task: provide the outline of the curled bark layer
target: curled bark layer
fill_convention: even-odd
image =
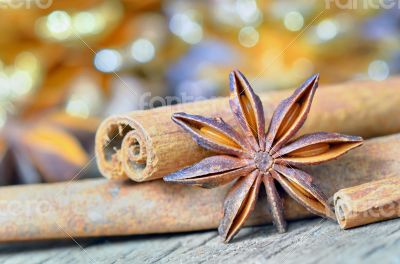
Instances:
[[[211,117],[220,117],[226,122],[238,128],[239,124],[235,123],[229,108],[229,101],[226,97],[199,102],[170,106],[149,110],[132,112],[125,115],[114,116],[104,121],[98,130],[96,137],[96,150],[97,160],[101,173],[108,178],[117,179],[123,179],[130,178],[138,182],[160,178],[174,171],[193,164],[212,154],[198,146],[185,131],[171,121],[172,113],[181,112]],[[357,135],[367,138],[385,135],[400,131],[400,78],[393,78],[382,82],[368,81],[358,81],[322,87],[317,91],[312,108],[306,123],[300,134],[318,131],[334,132]],[[274,109],[282,99],[289,95],[292,91],[269,92],[260,96],[264,108],[265,120],[268,125]]]
[[[368,224],[400,217],[400,178],[397,173],[396,176],[386,179],[366,183],[361,185],[339,190],[334,196],[335,209],[338,222],[342,229],[350,228]]]

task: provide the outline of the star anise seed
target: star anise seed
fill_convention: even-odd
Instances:
[[[196,142],[203,147],[220,154],[206,158],[194,165],[183,169],[164,177],[165,181],[194,185],[206,188],[212,188],[235,181],[225,198],[224,207],[224,216],[219,227],[219,232],[226,242],[230,241],[244,224],[255,205],[260,187],[262,182],[265,187],[269,208],[275,225],[280,233],[286,231],[286,226],[283,204],[276,186],[277,181],[289,195],[311,212],[324,217],[333,218],[333,212],[324,194],[314,184],[311,176],[296,167],[302,165],[314,165],[337,158],[352,149],[361,145],[363,141],[361,137],[322,132],[305,135],[293,140],[293,138],[303,125],[308,115],[315,92],[317,88],[319,75],[315,75],[310,78],[289,97],[281,102],[273,114],[268,131],[265,131],[265,123],[262,103],[240,71],[233,71],[230,75],[230,107],[241,128],[241,133],[237,132],[220,118],[210,118],[182,113],[174,113],[172,120],[190,133]]]

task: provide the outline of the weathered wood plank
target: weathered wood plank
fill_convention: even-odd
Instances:
[[[232,243],[227,245],[221,242],[216,231],[197,232],[188,234],[155,235],[147,236],[134,236],[123,238],[108,238],[85,240],[78,240],[79,246],[72,241],[42,242],[8,245],[0,245],[0,263],[7,263],[156,263],[220,263],[228,261],[232,263],[265,263],[268,259],[268,263],[377,263],[400,263],[400,220],[398,219],[345,231],[340,230],[338,225],[327,220],[315,219],[291,223],[288,232],[284,234],[277,234],[272,226],[251,227],[243,229]]]

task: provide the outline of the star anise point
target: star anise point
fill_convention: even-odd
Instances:
[[[280,233],[286,231],[286,224],[281,196],[276,187],[277,182],[289,195],[312,213],[329,218],[333,218],[333,212],[325,196],[314,183],[311,176],[296,167],[304,165],[313,165],[337,158],[352,149],[362,144],[362,138],[334,133],[321,132],[302,136],[296,139],[292,140],[303,125],[307,117],[318,84],[319,74],[315,74],[308,79],[289,97],[281,102],[272,116],[269,129],[265,130],[265,119],[261,100],[254,92],[249,83],[240,71],[236,70],[229,75],[231,93],[229,98],[231,109],[242,131],[238,132],[220,119],[210,118],[182,113],[173,114],[172,120],[191,134],[194,139],[200,146],[218,153],[195,164],[164,177],[164,181],[181,183],[211,188],[234,182],[227,195],[224,204],[224,216],[218,229],[225,242],[229,242],[237,233],[249,216],[255,205],[261,184],[264,184],[267,196],[268,206],[274,223]]]

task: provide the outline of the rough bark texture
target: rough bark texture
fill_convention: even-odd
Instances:
[[[104,179],[96,180],[83,180],[67,184],[63,183],[34,185],[18,187],[8,187],[0,188],[0,241],[36,240],[54,238],[82,237],[177,232],[203,230],[217,227],[222,216],[222,206],[226,188],[208,190],[174,184],[166,184],[160,180],[137,184],[129,182],[113,181]],[[311,215],[292,200],[286,199],[287,217],[293,219],[309,217]],[[265,215],[260,202],[260,206],[248,224],[270,222],[270,217]]]
[[[69,183],[62,183],[0,188],[0,240],[4,241],[42,239],[47,238],[58,238],[137,234],[175,232],[202,230],[216,228],[222,215],[222,206],[227,187],[216,188],[210,190],[180,185],[168,184],[161,181],[138,183],[115,181],[102,179],[98,180],[87,180]],[[319,165],[306,170],[312,175],[325,193],[330,197],[340,189],[391,176],[400,170],[400,134],[378,138],[367,141],[363,146],[346,155],[340,159],[323,165]],[[311,217],[310,213],[292,200],[285,197],[284,202],[285,213],[287,219],[297,219]],[[265,210],[265,197],[261,197],[253,214],[247,223],[250,224],[270,222],[270,217]]]
[[[334,196],[335,210],[338,222],[342,228],[349,228],[399,217],[400,215],[400,179],[399,174],[395,174],[398,176],[378,181],[375,181],[352,187],[340,190]]]
[[[115,116],[105,120],[98,130],[96,138],[96,154],[99,167],[103,175],[109,178],[124,179],[128,177],[136,181],[142,181],[160,178],[167,174],[194,163],[211,154],[200,147],[192,140],[190,135],[171,121],[172,114],[176,112],[183,112],[212,117],[221,117],[229,124],[235,124],[229,106],[227,97],[200,102],[163,107],[151,110],[134,112],[121,116]],[[400,78],[393,78],[382,82],[368,81],[357,81],[318,88],[312,108],[306,123],[300,134],[318,131],[335,132],[362,136],[366,138],[400,132],[400,82]],[[290,95],[291,91],[265,93],[260,96],[263,104],[266,122],[268,124],[274,109],[280,101]]]

